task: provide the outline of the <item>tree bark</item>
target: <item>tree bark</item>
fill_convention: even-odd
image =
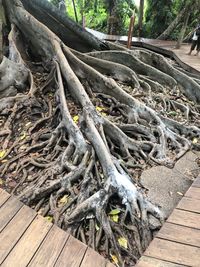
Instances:
[[[182,28],[180,33],[178,39],[176,46],[176,49],[180,49],[181,45],[183,41],[186,30],[188,24],[189,16],[190,18],[190,13],[188,12],[185,17],[184,20]]]
[[[139,15],[139,19],[138,23],[139,27],[139,37],[143,36],[142,35],[143,24],[143,20],[144,6],[144,0],[140,0]]]

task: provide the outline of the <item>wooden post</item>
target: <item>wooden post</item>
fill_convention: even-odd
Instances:
[[[129,30],[128,35],[127,48],[130,49],[131,48],[132,38],[133,31],[134,27],[135,17],[135,10],[134,10],[132,15],[130,19]]]

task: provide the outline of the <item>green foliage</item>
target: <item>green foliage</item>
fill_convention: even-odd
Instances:
[[[139,2],[139,0],[136,1],[132,0],[74,0],[78,17],[79,24],[82,24],[82,18],[84,15],[86,23],[86,27],[92,28],[103,32],[107,32],[108,26],[108,21],[111,14],[113,17],[113,12],[110,12],[114,5],[114,16],[116,17],[118,24],[118,34],[122,35],[126,35],[129,27],[130,18],[134,9],[135,9],[136,13],[136,17],[134,30],[134,34],[136,35],[138,26],[137,25],[138,17],[137,19],[138,9],[137,5]],[[153,0],[145,0],[144,14],[143,33],[143,37],[154,38],[158,37],[170,24],[176,17],[183,8],[187,5],[191,6],[190,10],[191,14],[189,20],[189,24],[186,31],[186,34],[196,27],[196,26],[200,21],[200,0]],[[67,9],[67,15],[75,20],[74,10],[72,0],[65,0]],[[172,39],[176,39],[180,32],[182,25],[182,21],[172,33],[170,37]],[[58,7],[59,0],[49,0]]]
[[[173,0],[161,0],[163,1],[157,0],[149,0],[147,1],[146,20],[146,30],[147,36],[151,38],[155,38],[159,35],[165,30],[172,20],[174,16],[173,4]]]

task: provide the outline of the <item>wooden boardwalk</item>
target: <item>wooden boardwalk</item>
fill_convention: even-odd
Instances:
[[[23,204],[14,197],[9,195],[8,193],[0,189],[0,266],[3,267],[60,267],[114,267],[114,265],[109,262],[96,252],[53,224],[46,221],[46,219],[40,216],[33,210]]]
[[[187,266],[196,267],[200,267],[200,177],[198,177],[174,210],[168,219],[149,246],[139,261],[136,267],[182,267]]]
[[[0,266],[5,267],[94,267],[115,267],[96,252],[87,246],[53,224],[48,222],[34,211],[0,188]],[[200,267],[200,177],[198,177],[177,206],[136,265],[136,267],[182,267],[187,266],[196,267]]]
[[[200,55],[198,56],[191,55],[187,55],[190,49],[190,44],[185,44],[187,43],[182,44],[181,48],[176,50],[175,45],[176,47],[176,42],[174,41],[170,41],[153,39],[141,38],[133,37],[132,40],[132,44],[133,46],[146,48],[152,50],[152,51],[160,53],[170,57],[177,61],[177,63],[186,70],[194,73],[200,75]],[[127,42],[127,36],[108,35],[95,30],[90,29],[86,28],[87,30],[100,39],[110,41],[117,41],[126,44]],[[192,53],[196,53],[196,51]]]

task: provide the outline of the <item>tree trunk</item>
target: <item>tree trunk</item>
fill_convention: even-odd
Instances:
[[[139,16],[139,22],[138,20],[139,30],[139,37],[143,36],[142,35],[143,21],[144,6],[144,0],[140,0]]]
[[[188,24],[189,16],[190,18],[190,13],[188,12],[185,17],[184,20],[184,22],[180,33],[178,39],[176,46],[176,49],[180,49],[181,45],[183,41],[186,30]]]
[[[60,0],[59,3],[59,9],[62,13],[66,14],[66,5],[65,0]]]
[[[173,66],[162,56],[147,50],[136,49],[130,50],[112,43],[103,43],[73,23],[49,3],[43,0],[23,0],[24,6],[20,0],[4,0],[3,2],[10,25],[9,44],[9,57],[4,56],[0,68],[0,93],[8,93],[0,101],[1,128],[0,157],[0,174],[7,184],[16,175],[16,185],[11,189],[20,199],[31,206],[39,213],[49,218],[58,225],[110,259],[111,255],[116,255],[120,266],[133,266],[150,242],[155,225],[151,223],[153,218],[159,228],[163,220],[162,210],[148,200],[145,190],[140,183],[140,173],[145,169],[157,164],[173,167],[174,162],[193,146],[198,147],[198,139],[200,135],[200,129],[192,124],[199,124],[199,108],[195,103],[200,103],[200,79],[186,74]],[[77,39],[83,41],[84,47],[90,53],[83,53],[80,46],[75,50],[76,45],[69,34],[67,36],[61,35],[59,25],[62,30],[70,31]],[[122,236],[126,240],[123,247],[119,241]],[[70,44],[70,48],[65,44]]]
[[[176,17],[174,20],[163,33],[159,36],[158,37],[157,39],[161,40],[165,40],[169,38],[170,34],[171,34],[182,19],[185,16],[187,9],[185,8],[184,7]]]
[[[109,6],[108,11],[109,9],[108,27],[108,34],[112,35],[116,35],[119,34],[120,22],[119,17],[117,11],[117,0],[110,0],[109,2]]]

